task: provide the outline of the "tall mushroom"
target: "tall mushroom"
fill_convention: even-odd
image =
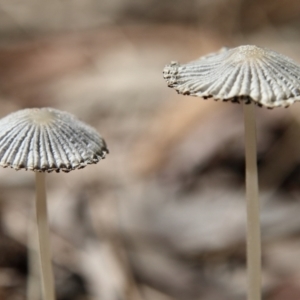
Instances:
[[[68,172],[72,170],[83,168],[89,164],[95,164],[105,157],[108,152],[105,142],[95,129],[78,120],[71,114],[50,108],[35,108],[20,110],[5,117],[0,120],[0,166],[5,167],[10,167],[18,170],[22,169],[35,171],[36,181],[36,210],[39,244],[43,293],[43,300],[55,300],[55,295],[52,268],[50,254],[50,245],[47,212],[45,181],[45,172],[60,171]]]
[[[248,300],[261,300],[261,241],[259,209],[257,163],[256,144],[255,109],[254,104],[270,108],[279,107],[286,107],[300,100],[300,66],[289,58],[274,51],[252,45],[246,45],[231,49],[223,48],[219,52],[210,54],[192,62],[183,65],[173,62],[164,68],[163,75],[169,87],[175,88],[177,92],[181,94],[201,97],[205,99],[210,98],[217,100],[237,102],[242,102],[244,109],[245,143],[246,171],[247,228]]]

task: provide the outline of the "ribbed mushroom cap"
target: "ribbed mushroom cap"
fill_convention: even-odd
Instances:
[[[61,171],[68,172],[75,169],[82,168],[89,164],[94,164],[103,159],[108,151],[105,142],[95,129],[78,120],[71,114],[50,108],[34,108],[21,110],[11,114],[5,117],[0,120],[0,166],[5,167],[11,167],[17,170],[22,169],[44,172]]]
[[[295,102],[300,100],[300,66],[289,58],[276,52],[266,49],[251,45],[248,45],[230,49],[225,48],[218,52],[203,57],[198,60],[185,64],[181,65],[176,62],[173,62],[165,67],[163,73],[169,87],[173,87],[181,94],[196,96],[207,98],[212,97],[216,100],[239,102],[239,100],[252,101],[260,105],[270,108],[282,106],[286,107]]]

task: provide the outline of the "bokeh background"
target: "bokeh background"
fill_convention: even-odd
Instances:
[[[241,300],[246,298],[245,247],[244,152],[242,107],[237,104],[216,102],[181,96],[167,87],[162,77],[163,66],[173,60],[187,62],[224,46],[232,47],[244,44],[253,44],[270,48],[300,61],[300,6],[298,0],[105,0],[0,0],[0,116],[27,107],[49,106],[70,112],[97,128],[106,140],[111,153],[97,165],[67,174],[48,174],[48,198],[51,227],[52,250],[58,300]],[[300,300],[300,145],[299,104],[286,109],[257,109],[258,149],[261,196],[261,215],[263,239],[263,300]],[[34,173],[0,168],[0,300],[40,300],[39,280],[34,251],[28,251],[34,246]]]

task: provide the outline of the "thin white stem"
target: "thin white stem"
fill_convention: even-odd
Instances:
[[[45,183],[45,173],[36,172],[36,208],[37,224],[39,244],[40,254],[40,261],[42,280],[43,300],[55,300],[55,296],[53,274],[51,262],[49,232],[47,212],[46,194]]]
[[[252,102],[251,104],[244,104],[245,145],[246,167],[246,190],[247,212],[247,260],[248,282],[248,300],[261,300],[261,243],[260,220],[260,213],[259,196],[258,183],[257,160],[257,149],[255,115],[255,106]]]
[[[39,255],[38,238],[36,222],[30,222],[29,227],[27,242],[28,254],[28,267],[29,267],[27,280],[27,284],[26,299],[29,300],[41,300],[41,289],[40,270]]]

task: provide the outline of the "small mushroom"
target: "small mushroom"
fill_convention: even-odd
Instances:
[[[71,114],[50,108],[35,108],[20,110],[5,117],[0,120],[0,166],[5,167],[10,167],[18,170],[22,169],[35,171],[36,181],[36,208],[40,255],[43,293],[43,300],[54,300],[55,296],[52,267],[51,263],[49,234],[47,212],[45,181],[45,172],[60,171],[68,172],[72,170],[83,168],[89,164],[95,164],[105,157],[108,152],[105,142],[95,129],[78,120]]]
[[[246,170],[247,227],[247,249],[248,271],[248,300],[261,300],[261,242],[259,208],[256,142],[255,111],[254,104],[268,108],[281,107],[287,107],[300,99],[300,66],[286,56],[270,50],[252,45],[246,45],[231,49],[223,48],[219,52],[210,54],[199,59],[183,65],[173,62],[164,68],[163,75],[169,87],[174,88],[180,94],[225,101],[240,102],[244,104],[245,144]]]

